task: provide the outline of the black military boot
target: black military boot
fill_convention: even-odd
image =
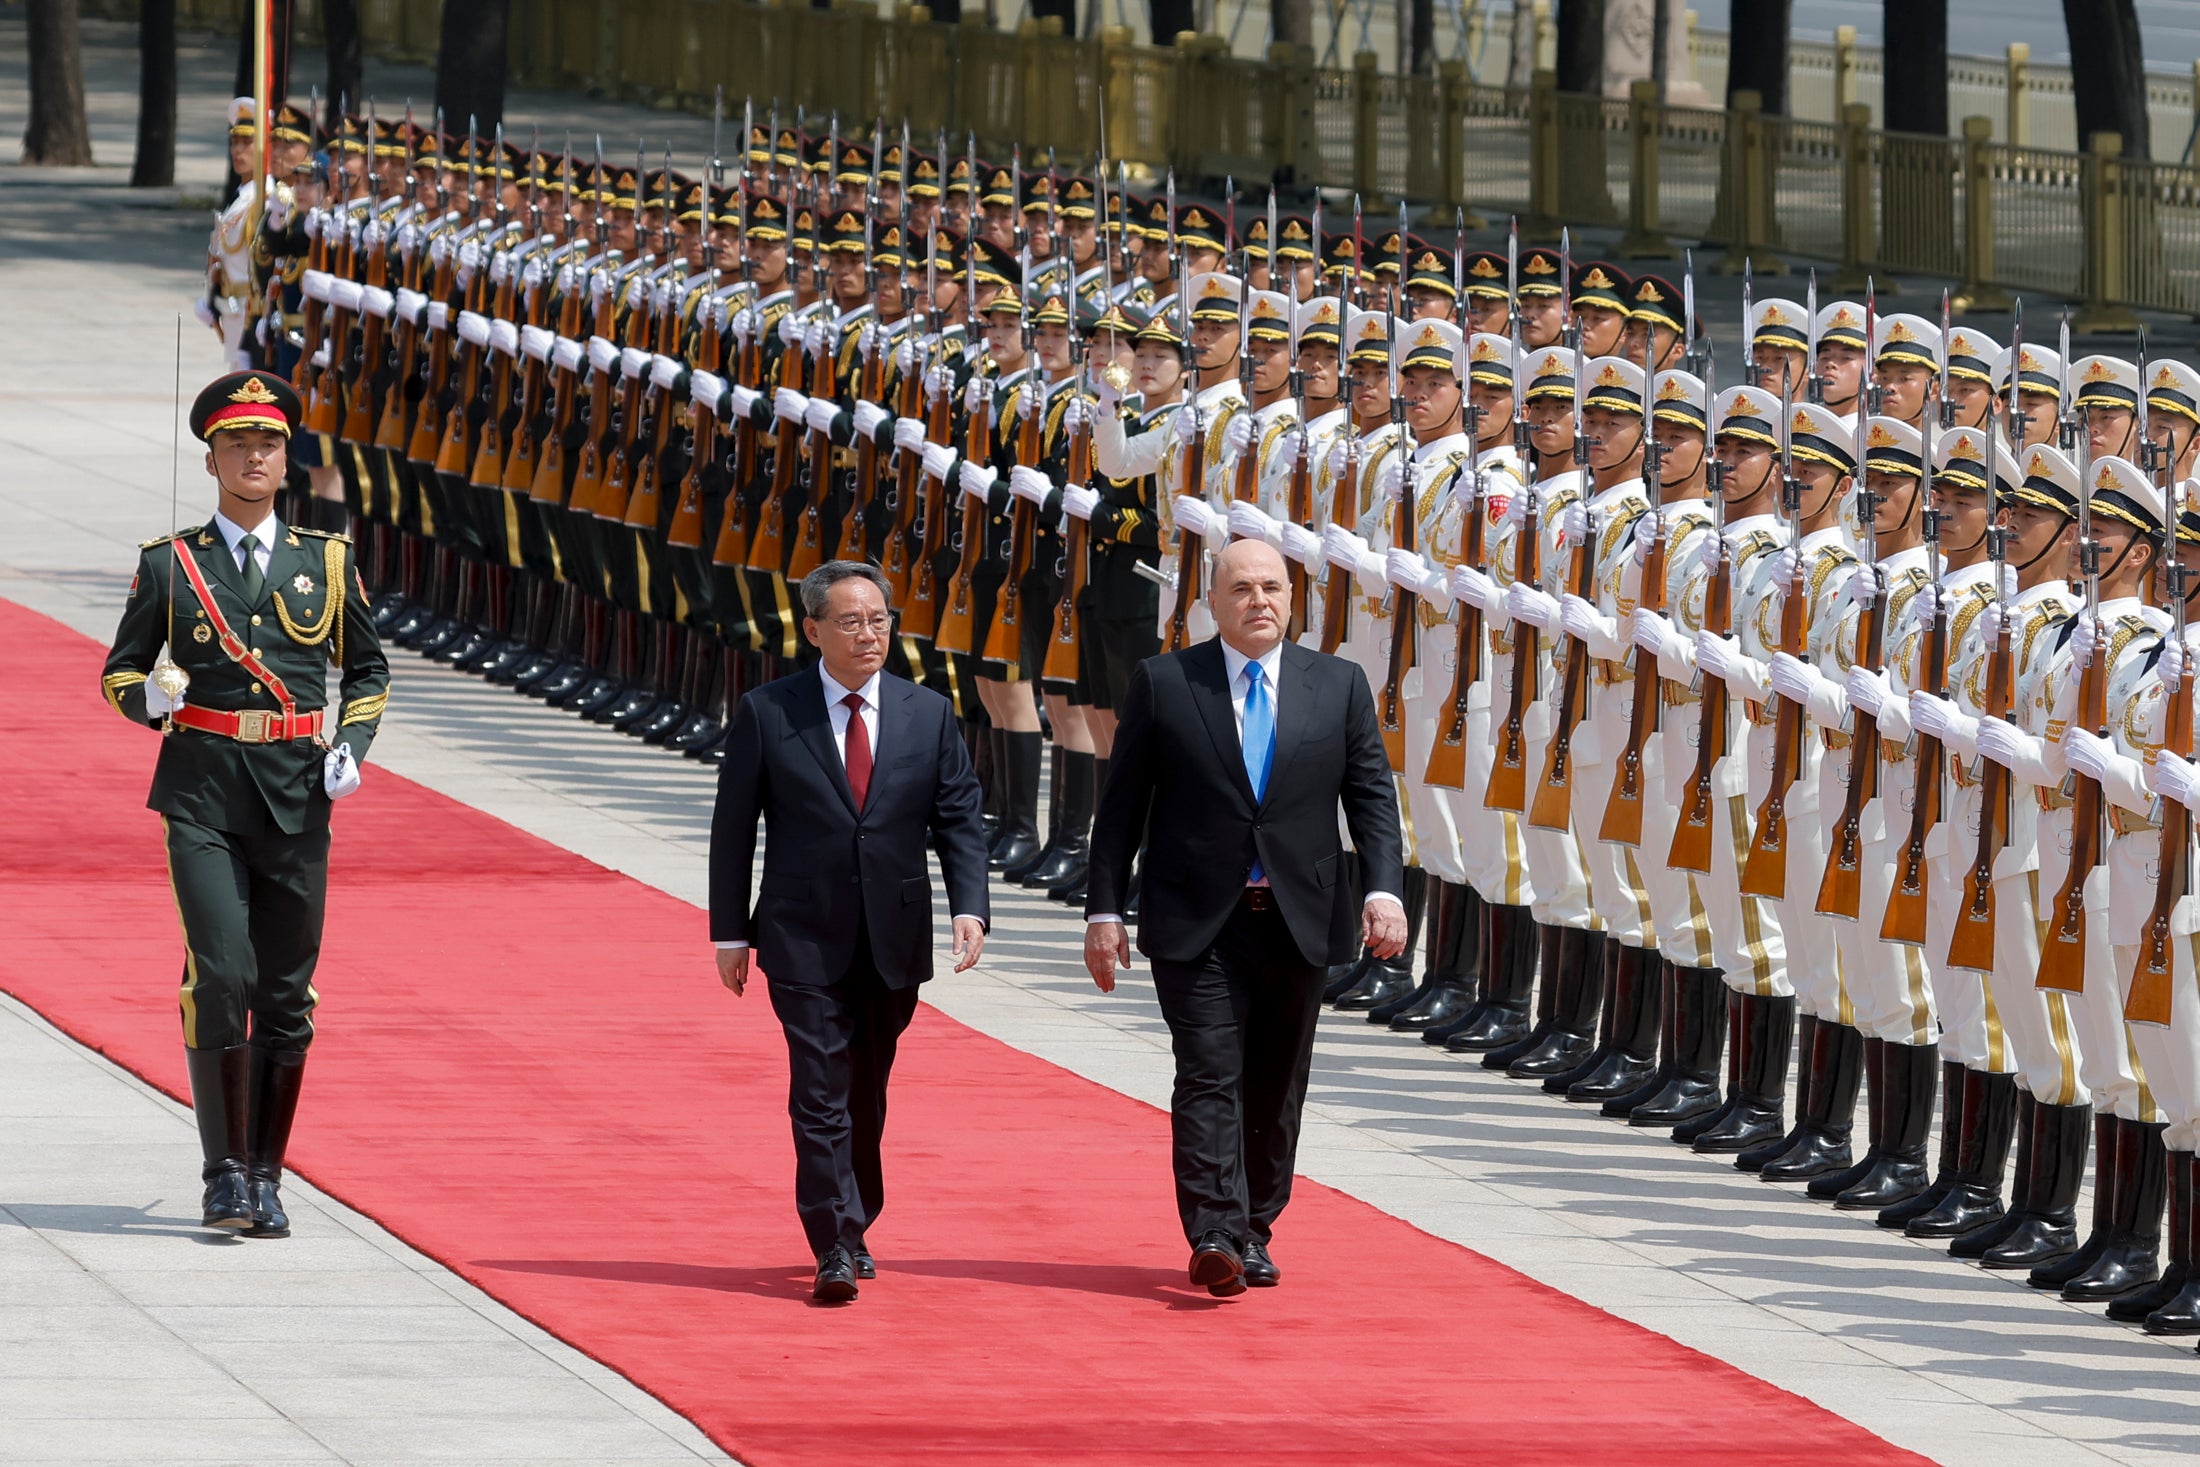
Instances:
[[[1679,993],[1680,980],[1678,971],[1658,953],[1652,952],[1658,991],[1659,1019],[1655,1061],[1651,1069],[1635,1086],[1604,1101],[1600,1106],[1600,1115],[1613,1118],[1625,1118],[1632,1110],[1655,1096],[1671,1083],[1680,1049],[1679,1031],[1682,1003]]]
[[[2018,1205],[2002,1223],[1953,1240],[1950,1256],[1978,1258],[1983,1267],[1996,1270],[2037,1269],[2074,1255],[2078,1247],[2074,1211],[2086,1168],[2088,1126],[2093,1114],[2089,1106],[2034,1104],[2029,1169],[2019,1175]]]
[[[2058,1290],[2093,1267],[2113,1240],[2119,1208],[2118,1187],[2123,1175],[2118,1166],[2119,1149],[2125,1141],[2124,1123],[2111,1113],[2094,1113],[2093,1196],[2091,1224],[2087,1236],[2075,1251],[2048,1265],[2034,1268],[2026,1278],[2031,1287]]]
[[[1573,1085],[1597,1072],[1614,1048],[1614,1026],[1618,1016],[1616,1000],[1621,944],[1604,933],[1597,946],[1596,991],[1595,1001],[1597,1018],[1590,1047],[1570,1065],[1556,1074],[1543,1076],[1542,1087],[1546,1093],[1564,1096]]]
[[[1482,983],[1481,937],[1483,900],[1471,886],[1463,884],[1452,889],[1454,910],[1441,964],[1435,971],[1435,982],[1420,1000],[1393,1015],[1388,1026],[1396,1032],[1426,1034],[1432,1030],[1448,1031],[1474,1008]]]
[[[1983,1097],[1983,1089],[1974,1095],[1966,1080],[1966,1067],[1959,1062],[1943,1058],[1941,1065],[1940,1087],[1941,1127],[1938,1154],[1932,1182],[1921,1194],[1882,1210],[1875,1219],[1876,1225],[1889,1228],[1906,1227],[1908,1222],[1938,1207],[1959,1181],[1964,1127],[1972,1122],[1967,1106]],[[2023,1135],[2020,1121],[2017,1134]]]
[[[1719,1062],[1727,1030],[1728,991],[1721,971],[1715,968],[1680,968],[1669,965],[1677,1013],[1672,1026],[1675,1045],[1673,1071],[1657,1091],[1624,1111],[1630,1127],[1667,1128],[1693,1122],[1714,1112],[1722,1103]],[[1607,1105],[1607,1112],[1627,1098],[1623,1097]]]
[[[297,1107],[306,1055],[303,1050],[274,1050],[254,1046],[251,1051],[250,1106],[247,1133],[248,1171],[252,1224],[246,1236],[258,1238],[287,1238],[291,1229],[279,1195],[285,1155]]]
[[[1046,859],[1027,869],[1019,881],[1026,888],[1051,890],[1070,882],[1080,882],[1089,863],[1091,822],[1094,814],[1098,760],[1090,753],[1064,750],[1053,800],[1053,818],[1050,830],[1050,851]]]
[[[1363,1012],[1408,994],[1413,989],[1415,955],[1423,925],[1429,884],[1424,868],[1406,867],[1401,895],[1408,926],[1407,945],[1393,958],[1371,960],[1357,985],[1341,994],[1333,1004],[1339,1012]]]
[[[1572,1083],[1564,1093],[1568,1102],[1602,1104],[1638,1091],[1655,1069],[1662,1019],[1664,963],[1655,951],[1614,942],[1609,945],[1617,951],[1617,970],[1611,994],[1610,1048],[1596,1069]]]
[[[1448,1052],[1479,1053],[1509,1046],[1523,1037],[1528,1030],[1539,946],[1538,930],[1527,907],[1484,902],[1480,912],[1480,961],[1483,977],[1481,999],[1453,1024],[1424,1031],[1423,1041],[1442,1045]]]
[[[2191,1152],[2167,1152],[2168,1182],[2167,1220],[2164,1233],[2167,1245],[2167,1265],[2155,1283],[2112,1299],[2107,1308],[2108,1317],[2119,1322],[2144,1322],[2183,1296],[2200,1297],[2200,1287],[2193,1278],[2191,1223],[2192,1185]],[[2183,1316],[2192,1313],[2189,1301],[2171,1312]],[[2184,1333],[2176,1329],[2149,1328],[2148,1333]]]
[[[1724,1014],[1726,1059],[1723,1097],[1717,1103],[1688,1120],[1676,1123],[1669,1139],[1678,1144],[1692,1145],[1697,1138],[1723,1124],[1742,1100],[1741,1066],[1743,1046],[1744,1014],[1751,996],[1729,989]]]
[[[2167,1154],[2163,1142],[2165,1124],[2121,1120],[2123,1135],[2119,1138],[2117,1156],[2117,1207],[2112,1238],[2091,1265],[2065,1282],[2061,1297],[2070,1302],[2103,1302],[2154,1282],[2159,1276],[2162,1214],[2168,1188]]]
[[[1566,928],[1556,974],[1545,982],[1554,991],[1550,1025],[1540,1042],[1516,1058],[1505,1068],[1512,1078],[1543,1080],[1577,1067],[1594,1046],[1606,964],[1606,935],[1598,930]]]
[[[1424,924],[1425,941],[1425,962],[1419,983],[1408,993],[1367,1010],[1368,1022],[1389,1025],[1403,1013],[1415,1010],[1452,982],[1452,972],[1457,968],[1461,920],[1464,915],[1465,887],[1431,877]]]
[[[1903,1228],[1908,1236],[1918,1238],[1955,1238],[1994,1223],[2005,1215],[2001,1190],[2020,1108],[2015,1074],[1993,1074],[1961,1067],[1962,1102],[1956,1179],[1932,1208],[1910,1218]]]
[[[1480,1062],[1483,1068],[1501,1071],[1508,1069],[1511,1062],[1541,1045],[1553,1026],[1559,985],[1556,977],[1563,962],[1579,962],[1579,942],[1569,935],[1578,929],[1530,921],[1536,957],[1532,966],[1538,982],[1533,992],[1533,1019],[1519,1036],[1508,1043],[1485,1050]]]
[[[1021,860],[1000,870],[1003,879],[1019,885],[1026,885],[1025,877],[1051,860],[1063,829],[1065,782],[1063,767],[1065,751],[1059,741],[1048,741],[1046,761],[1047,765],[1048,814],[1045,840]]]
[[[1879,1158],[1865,1175],[1833,1200],[1837,1209],[1878,1211],[1924,1192],[1930,1181],[1926,1169],[1927,1144],[1933,1111],[1939,1059],[1938,1044],[1906,1045],[1889,1042],[1883,1054],[1883,1074],[1891,1081],[1882,1117],[1883,1133]]]
[[[1768,1162],[1777,1158],[1802,1141],[1807,1125],[1804,1112],[1811,1090],[1812,1068],[1818,1056],[1817,1033],[1819,1021],[1815,1015],[1799,1014],[1796,1031],[1795,1052],[1797,1115],[1792,1127],[1756,1146],[1743,1150],[1736,1158],[1737,1169],[1756,1173]]]
[[[253,1219],[247,1184],[248,1045],[238,1045],[220,1049],[190,1049],[186,1051],[194,1117],[202,1146],[202,1227],[240,1232],[251,1227]]]
[[[1005,783],[1007,762],[1004,743],[1006,731],[990,723],[968,725],[974,768],[981,784],[983,833],[989,851],[998,840],[1006,817]]]
[[[1019,864],[1038,850],[1037,809],[1044,735],[1034,732],[1008,732],[1003,735],[1006,754],[1006,778],[1004,786],[1007,801],[1001,832],[991,849],[988,862],[996,871]]]
[[[1719,1123],[1695,1137],[1692,1149],[1703,1154],[1733,1154],[1767,1142],[1782,1134],[1785,1091],[1798,1002],[1793,996],[1765,997],[1744,996],[1741,1036],[1740,1086],[1735,1105]]]
[[[2143,1320],[2146,1333],[2162,1335],[2200,1335],[2200,1157],[2190,1152],[2173,1152],[2168,1154],[2172,1172],[2173,1202],[2181,1189],[2183,1197],[2183,1230],[2181,1248],[2176,1233],[2171,1240],[2172,1271],[2174,1275],[2181,1251],[2183,1270],[2177,1291],[2156,1305]],[[2173,1205],[2172,1214],[2173,1226],[2178,1214]],[[2112,1303],[2110,1316],[2117,1317]]]
[[[1850,1162],[1854,1112],[1864,1070],[1865,1037],[1857,1027],[1822,1019],[1816,1030],[1809,1113],[1801,1140],[1781,1156],[1765,1164],[1758,1173],[1761,1180],[1771,1182],[1809,1181],[1846,1169]]]

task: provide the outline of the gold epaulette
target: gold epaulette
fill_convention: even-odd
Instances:
[[[141,543],[140,550],[147,550],[174,541],[183,539],[198,532],[204,526],[194,526],[177,530],[170,533]]]
[[[326,540],[338,541],[348,545],[353,543],[348,533],[309,528],[302,526],[293,525],[285,528],[290,532]]]

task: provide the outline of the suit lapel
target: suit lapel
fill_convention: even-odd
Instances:
[[[1184,662],[1189,689],[1214,742],[1221,763],[1248,806],[1255,804],[1249,778],[1246,773],[1243,749],[1228,683],[1227,666],[1219,638],[1202,644]]]
[[[1312,683],[1310,658],[1303,648],[1287,641],[1282,648],[1278,680],[1275,741],[1268,778],[1261,802],[1264,808],[1284,778],[1309,722],[1315,695]]]
[[[829,715],[825,702],[822,675],[813,669],[802,675],[802,686],[797,690],[791,715],[794,730],[807,746],[852,814],[857,812],[843,762],[832,736]]]

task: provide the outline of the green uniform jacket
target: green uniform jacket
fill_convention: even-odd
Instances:
[[[272,551],[260,599],[247,605],[236,564],[219,534],[208,525],[146,544],[101,682],[104,694],[116,711],[135,722],[161,722],[147,712],[145,683],[163,644],[191,679],[185,703],[209,711],[282,711],[280,700],[251,671],[229,659],[169,546],[176,539],[194,555],[223,620],[288,690],[299,713],[327,708],[326,667],[340,670],[340,709],[321,735],[328,744],[345,743],[363,763],[387,699],[389,672],[347,538],[285,525]],[[147,806],[165,815],[238,834],[297,833],[327,824],[330,804],[323,787],[324,747],[313,739],[251,745],[217,734],[179,728],[164,737]]]

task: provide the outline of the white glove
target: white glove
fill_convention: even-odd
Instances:
[[[317,239],[326,224],[329,212],[324,208],[314,208],[307,213],[303,226],[308,239]]]
[[[1185,407],[1178,412],[1175,419],[1175,434],[1179,443],[1188,446],[1199,438],[1200,427],[1196,411],[1189,407]]]
[[[645,375],[651,363],[652,354],[638,348],[628,347],[621,350],[620,366],[623,376],[630,380],[639,380]]]
[[[1530,496],[1529,492],[1510,496],[1506,505],[1503,522],[1517,530],[1524,525]]]
[[[278,192],[270,196],[266,210],[266,222],[269,229],[280,230],[287,226],[294,204],[293,198],[286,194]]]
[[[1073,518],[1089,521],[1092,513],[1101,500],[1098,492],[1087,487],[1075,486],[1066,486],[1064,490],[1063,506],[1066,513]]]
[[[893,415],[879,405],[866,401],[859,400],[854,406],[852,413],[855,435],[866,440],[874,440],[879,428],[890,420]]]
[[[1637,649],[1654,656],[1661,654],[1674,636],[1673,622],[1662,614],[1639,606],[1631,613],[1630,640]]]
[[[548,362],[553,344],[557,338],[547,329],[530,325],[524,325],[519,328],[519,342],[521,353],[530,359],[539,362]]]
[[[1363,556],[1368,553],[1369,547],[1365,540],[1340,526],[1330,525],[1322,535],[1322,556],[1331,566],[1348,571],[1356,571]]]
[[[965,386],[964,395],[964,409],[966,413],[976,413],[988,399],[992,389],[992,380],[979,376],[973,376]]]
[[[1249,413],[1239,413],[1232,416],[1225,427],[1218,457],[1225,461],[1234,460],[1242,456],[1253,442],[1254,426]]]
[[[360,305],[364,288],[361,283],[339,277],[331,277],[329,303],[342,309],[356,311]]]
[[[925,475],[944,482],[956,458],[955,450],[946,445],[926,443],[922,449],[922,470]]]
[[[2152,785],[2155,793],[2165,800],[2191,808],[2193,801],[2196,772],[2200,772],[2200,766],[2168,750],[2157,751],[2152,774]]]
[[[538,254],[529,257],[522,271],[521,280],[523,287],[531,293],[539,289],[546,276],[546,268],[542,259]]]
[[[682,364],[674,358],[659,354],[652,358],[650,369],[650,383],[657,389],[668,392],[674,388]]]
[[[819,397],[808,399],[803,415],[803,420],[809,431],[829,436],[839,413],[838,404],[832,399]]]
[[[1586,542],[1590,534],[1589,512],[1583,503],[1577,501],[1568,505],[1561,518],[1561,534],[1563,543],[1575,547]]]
[[[1280,550],[1288,559],[1302,566],[1313,566],[1322,559],[1322,537],[1293,522],[1280,522]]]
[[[1227,507],[1225,520],[1229,535],[1233,538],[1258,540],[1271,545],[1281,545],[1280,524],[1254,504],[1233,500]]]
[[[211,305],[204,297],[194,300],[194,314],[201,324],[211,329],[219,329],[218,318]]]
[[[491,255],[489,273],[490,282],[501,287],[510,277],[510,256],[508,252],[497,252]]]
[[[459,268],[469,274],[480,267],[481,249],[479,242],[469,238],[461,244],[459,251]],[[368,239],[371,244],[376,232],[376,227],[370,223],[368,227]]]
[[[645,298],[645,281],[638,276],[629,280],[623,296],[623,303],[629,311],[642,308]]]
[[[2098,627],[2094,617],[2081,614],[2077,619],[2067,646],[2072,658],[2073,670],[2082,670],[2090,664],[2092,654],[2098,639]]]
[[[1496,582],[1484,572],[1472,566],[1460,565],[1452,569],[1449,576],[1449,588],[1454,599],[1477,607],[1488,617],[1507,599]]]
[[[719,403],[724,396],[726,384],[723,378],[711,373],[699,371],[690,374],[689,393],[692,403],[715,415]]]
[[[1561,626],[1565,633],[1588,645],[1593,654],[1600,655],[1613,638],[1613,623],[1601,613],[1594,604],[1582,597],[1569,593],[1561,598]]]
[[[331,343],[325,340],[317,349],[312,360],[315,367],[324,369],[330,365],[331,357]]]
[[[143,684],[147,715],[152,716],[161,716],[172,712],[184,706],[187,700],[188,688],[171,700],[154,679],[148,678]]]
[[[2041,755],[2040,741],[2002,718],[1982,720],[1976,739],[1976,747],[1979,754],[2004,768],[2012,769],[2039,762]],[[2166,753],[2158,755],[2158,769],[2160,759],[2175,757]]]
[[[333,278],[328,272],[308,269],[302,273],[301,280],[301,292],[305,298],[327,302],[330,297],[330,288]]]
[[[490,323],[488,318],[471,311],[461,311],[457,323],[457,333],[461,341],[477,346],[487,347],[490,335]]]
[[[1010,492],[1012,496],[1042,507],[1054,488],[1051,480],[1038,469],[1017,464],[1010,471]]]
[[[514,323],[500,319],[490,321],[489,342],[492,350],[510,357],[517,357],[519,345],[519,331]]]
[[[1182,532],[1206,537],[1214,530],[1218,518],[1203,499],[1188,495],[1177,495],[1172,498],[1172,513],[1176,524]]]
[[[1393,547],[1385,554],[1384,577],[1390,584],[1418,594],[1429,571],[1429,565],[1419,554]]]
[[[753,421],[758,407],[764,398],[760,391],[738,384],[733,384],[730,388],[732,414],[736,420]]]
[[[1351,450],[1350,434],[1340,435],[1339,440],[1332,445],[1326,457],[1325,464],[1328,475],[1331,479],[1341,479],[1348,469]]]
[[[1376,502],[1395,503],[1401,496],[1404,482],[1402,461],[1395,454],[1386,459],[1375,475],[1371,488]]]
[[[785,346],[792,348],[800,348],[804,339],[805,322],[792,312],[781,318],[778,328],[778,335]]]
[[[745,349],[756,333],[757,325],[756,313],[752,308],[744,307],[733,312],[728,320],[728,328],[738,346]]]
[[[928,403],[939,399],[951,390],[953,380],[952,371],[943,363],[934,366],[926,372],[924,382],[925,397]]]
[[[982,502],[987,500],[993,487],[999,476],[998,471],[992,467],[966,460],[961,465],[958,472],[958,482],[963,494]]]
[[[909,417],[900,417],[895,420],[893,439],[896,450],[913,454],[921,453],[925,445],[926,424],[920,419]]]
[[[1793,585],[1800,562],[1800,556],[1795,547],[1791,546],[1781,550],[1773,560],[1771,568],[1771,585],[1784,592]]]
[[[440,332],[445,331],[449,328],[450,310],[448,303],[441,301],[430,301],[427,310],[427,326],[431,331]]]
[[[592,302],[601,303],[610,293],[615,281],[607,269],[598,269],[590,275],[590,293]]]
[[[1512,620],[1524,622],[1546,632],[1554,631],[1560,623],[1561,610],[1557,600],[1540,590],[1521,582],[1515,582],[1507,590],[1508,611]]]
[[[1722,555],[1732,549],[1732,542],[1717,534],[1707,534],[1701,537],[1695,555],[1695,568],[1707,574],[1716,574]]]
[[[2166,687],[2175,688],[2181,684],[2185,670],[2186,645],[2182,637],[2174,635],[2165,639],[2157,665],[2161,679]]]
[[[551,354],[554,365],[572,373],[578,373],[585,356],[585,349],[581,343],[570,338],[558,337],[553,343]]]
[[[1730,638],[1716,635],[1708,631],[1699,631],[1695,647],[1697,664],[1708,675],[1728,682],[1740,654],[1735,644]]]
[[[917,359],[917,343],[914,335],[904,339],[896,348],[893,354],[892,363],[897,373],[905,377],[914,370]]]
[[[389,291],[371,286],[361,286],[360,307],[361,311],[387,320],[395,303],[395,298]]]
[[[1093,388],[1097,412],[1105,416],[1113,417],[1121,405],[1122,394],[1108,378],[1107,373],[1101,373],[1094,379]]]
[[[1845,681],[1845,693],[1851,705],[1862,712],[1875,718],[1880,717],[1886,704],[1892,697],[1891,685],[1885,675],[1859,665],[1851,668]]]
[[[824,354],[833,344],[831,324],[821,319],[813,319],[806,334],[806,346],[809,354],[814,358]]]
[[[356,791],[361,784],[361,771],[349,746],[345,744],[338,744],[327,753],[324,760],[324,791],[331,800],[340,799]]]
[[[1278,437],[1274,445],[1275,461],[1279,463],[1295,463],[1304,435],[1299,428],[1290,428]]]
[[[615,370],[619,361],[619,349],[614,343],[600,336],[592,336],[587,343],[587,353],[589,364],[594,372],[607,374]]]
[[[1975,749],[1979,722],[1965,714],[1951,701],[1920,690],[1909,694],[1908,709],[1910,722],[1918,731],[1956,749],[1959,753],[1966,749]]]
[[[1065,408],[1062,420],[1062,431],[1065,437],[1073,437],[1086,426],[1090,416],[1090,409],[1086,399],[1074,396]]]
[[[2063,743],[2070,768],[2097,781],[2105,779],[2118,756],[2110,741],[2085,729],[2073,727],[2065,731]]]
[[[1785,652],[1775,653],[1768,664],[1768,680],[1773,690],[1793,703],[1808,708],[1819,683],[1826,681],[1817,668]]]
[[[784,423],[795,423],[803,421],[809,404],[809,399],[801,393],[785,386],[775,389],[772,395],[772,410],[775,418]]]
[[[1990,648],[1997,643],[2003,617],[2002,602],[1990,600],[1981,612],[1976,624],[1982,645]]]

